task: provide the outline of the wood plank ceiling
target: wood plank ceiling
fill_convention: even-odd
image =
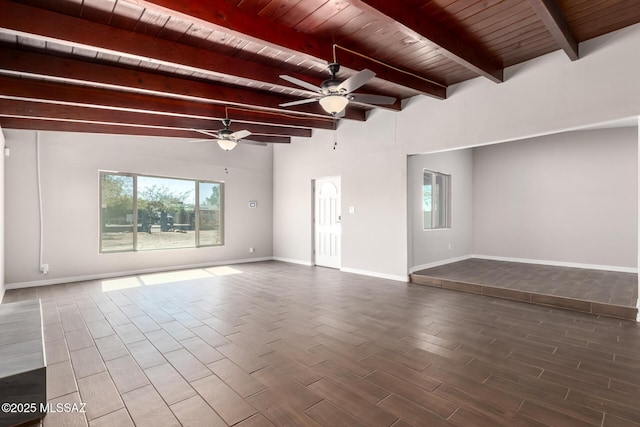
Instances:
[[[403,100],[417,95],[445,99],[447,86],[480,76],[501,84],[504,68],[562,48],[570,60],[579,60],[579,42],[640,22],[640,9],[635,1],[613,0],[195,0],[0,0],[0,127],[12,128],[195,138],[203,136],[192,129],[220,130],[222,117],[232,118],[232,130],[247,129],[254,133],[251,139],[273,143],[287,143],[292,136],[309,137],[314,129],[332,129],[335,121],[315,103],[283,108],[279,104],[314,95],[309,92],[278,77],[284,73],[316,85],[328,78],[327,63],[336,60],[342,65],[338,78],[344,79],[367,67],[377,76],[357,92],[394,96],[398,102],[383,107],[350,102],[343,120],[365,120],[367,111],[375,107],[399,111]]]

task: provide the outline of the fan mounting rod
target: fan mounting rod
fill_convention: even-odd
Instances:
[[[332,77],[332,79],[335,79],[338,72],[339,72],[340,66],[338,63],[334,62],[329,64],[328,67]]]
[[[324,81],[320,84],[321,92],[325,95],[342,95],[346,94],[346,91],[339,87],[342,82],[335,77],[341,66],[337,63],[330,63],[328,66],[331,76],[331,78]]]

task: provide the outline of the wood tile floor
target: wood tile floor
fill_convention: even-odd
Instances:
[[[638,274],[627,273],[530,264],[479,259],[470,259],[415,272],[414,274],[444,279],[537,293],[629,307],[636,307],[638,296]]]
[[[640,426],[640,325],[636,323],[447,290],[277,262],[267,262],[8,291],[4,302],[42,297],[48,365],[48,400],[56,403],[86,402],[86,413],[50,413],[44,419],[44,426],[265,426],[582,426]]]

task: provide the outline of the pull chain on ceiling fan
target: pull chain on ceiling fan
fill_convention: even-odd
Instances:
[[[294,77],[286,75],[280,75],[280,78],[308,90],[318,93],[316,97],[280,104],[281,107],[286,107],[310,103],[318,101],[324,110],[335,117],[340,117],[344,115],[344,110],[350,101],[359,102],[369,104],[389,105],[394,103],[396,99],[388,96],[352,93],[371,80],[376,74],[372,71],[366,68],[344,81],[337,80],[336,76],[341,66],[336,62],[332,62],[328,67],[331,75],[330,79],[323,81],[320,87],[314,85]]]

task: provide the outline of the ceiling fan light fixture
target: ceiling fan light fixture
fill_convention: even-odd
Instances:
[[[340,95],[328,95],[319,99],[319,103],[326,112],[334,115],[339,113],[343,111],[346,107],[350,100],[344,96]]]
[[[222,149],[226,151],[230,151],[234,149],[236,147],[237,143],[237,142],[230,139],[218,139],[216,141],[220,147]]]

